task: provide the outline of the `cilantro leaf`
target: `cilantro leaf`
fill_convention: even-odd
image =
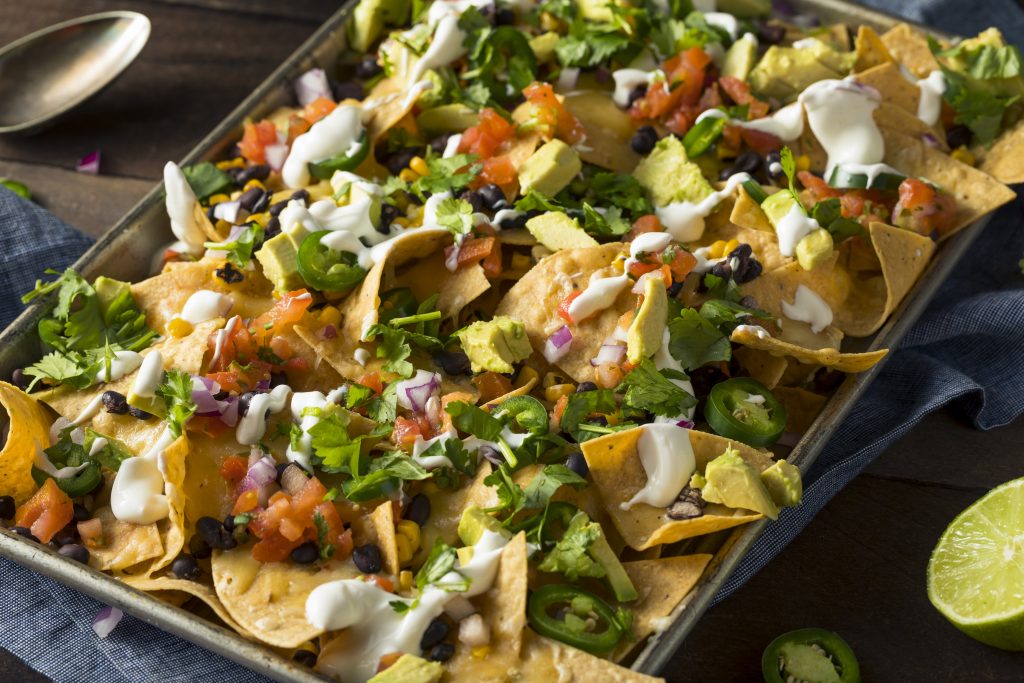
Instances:
[[[811,215],[819,225],[827,229],[832,236],[836,244],[852,236],[866,236],[866,232],[860,222],[852,219],[843,217],[841,211],[841,203],[839,198],[830,198],[818,202],[811,208]]]
[[[564,208],[551,198],[533,190],[529,190],[524,196],[517,201],[514,207],[516,211],[523,212],[527,212],[536,210],[547,211],[564,211]]]
[[[560,428],[575,437],[578,428],[588,415],[595,413],[611,413],[617,410],[617,405],[614,394],[609,388],[570,394],[560,420]]]
[[[627,406],[665,417],[676,417],[696,405],[696,399],[682,388],[671,382],[665,373],[671,371],[659,371],[650,360],[645,359],[625,377],[615,391],[625,394],[623,401]],[[677,375],[674,379],[686,379],[678,373],[671,373]]]
[[[425,158],[429,173],[415,180],[410,187],[410,191],[416,194],[422,199],[426,199],[426,193],[434,194],[449,192],[453,194],[465,187],[477,176],[482,168],[481,164],[475,163],[477,156],[470,154],[457,154],[449,158],[442,158],[432,154]]]
[[[560,39],[555,48],[555,52],[561,66],[589,68],[606,64],[616,59],[621,62],[626,62],[643,48],[641,44],[622,31],[621,25],[614,23],[596,23],[577,19],[571,24],[568,34]]]
[[[537,61],[529,42],[523,32],[512,26],[492,26],[480,13],[478,9],[470,7],[460,15],[459,28],[467,35],[464,44],[467,51],[468,69],[462,73],[461,79],[487,89],[488,103],[509,104],[520,95],[521,91],[536,79]]]
[[[724,278],[708,273],[704,275],[703,284],[710,297],[725,300],[738,302],[742,297],[739,287],[732,278]]]
[[[417,573],[416,578],[416,586],[420,593],[429,585],[434,585],[450,591],[466,591],[470,584],[467,578],[462,581],[441,583],[443,579],[451,573],[456,572],[457,554],[454,548],[450,547],[439,538],[435,541],[430,553]]]
[[[493,441],[498,438],[503,428],[502,422],[489,413],[474,405],[463,401],[454,401],[445,406],[445,410],[452,418],[453,425],[459,430],[486,441]]]
[[[393,372],[404,378],[411,377],[414,371],[413,365],[407,359],[411,354],[411,347],[408,342],[407,334],[403,330],[387,325],[376,324],[370,327],[367,335],[369,340],[379,338],[375,357],[387,359],[383,369],[389,372]]]
[[[348,499],[353,502],[363,502],[387,496],[398,490],[402,481],[411,481],[427,479],[432,475],[407,455],[394,451],[371,460],[368,471],[365,475],[355,476],[342,484],[343,491]]]
[[[686,370],[693,370],[712,362],[725,361],[731,359],[731,344],[728,338],[711,322],[703,317],[697,310],[688,308],[681,311],[680,315],[671,321],[668,326],[670,336],[668,349],[671,355],[679,361]]]
[[[582,206],[584,217],[583,229],[588,233],[599,236],[620,236],[626,234],[631,228],[630,223],[621,217],[621,211],[616,207],[611,207],[602,213],[586,202]]]
[[[457,471],[471,477],[476,474],[477,466],[477,458],[471,455],[459,439],[448,439],[440,441],[434,441],[418,458],[425,458],[437,456],[447,457]]]
[[[163,383],[157,388],[156,394],[165,402],[168,427],[176,438],[181,436],[184,430],[185,425],[197,410],[197,406],[192,399],[192,377],[186,372],[180,370],[172,369],[167,372]]]
[[[189,185],[198,199],[203,200],[235,185],[233,178],[225,172],[219,169],[212,162],[202,162],[198,164],[182,166],[181,169]]]
[[[564,465],[558,464],[549,464],[544,467],[530,482],[523,491],[522,509],[543,509],[548,503],[554,494],[564,485],[569,485],[578,488],[585,486],[587,481]]]
[[[397,383],[392,383],[385,387],[381,395],[370,399],[365,405],[366,412],[368,417],[379,424],[392,424],[397,416]]]
[[[314,525],[317,531],[317,542],[320,559],[325,560],[329,559],[334,553],[335,550],[334,545],[328,542],[330,530],[326,520],[318,510],[313,516]]]
[[[807,213],[806,208],[802,202],[798,192],[795,188],[795,179],[796,169],[795,162],[792,151],[788,146],[784,146],[780,153],[780,164],[786,177],[788,182],[788,190],[805,214]]]
[[[588,197],[601,198],[602,203],[609,204],[635,216],[653,213],[653,207],[648,198],[646,192],[637,179],[632,175],[601,172],[592,176],[588,182]]]
[[[363,437],[352,438],[348,433],[349,419],[345,413],[338,411],[321,416],[319,421],[307,430],[311,440],[315,464],[326,473],[347,473],[352,474],[350,464],[354,459],[358,461]]]
[[[258,223],[251,223],[243,228],[234,240],[222,242],[207,242],[203,245],[208,249],[227,252],[226,257],[232,264],[239,268],[245,268],[251,260],[254,249],[264,241],[264,230]]]
[[[744,319],[751,317],[755,317],[765,320],[770,320],[773,316],[761,310],[743,306],[735,302],[719,299],[709,299],[700,307],[700,316],[725,333],[730,334],[735,327]]]
[[[586,513],[578,513],[573,518],[562,537],[551,550],[547,552],[538,567],[540,571],[551,573],[561,573],[572,582],[582,577],[603,578],[607,573],[604,567],[593,559],[588,552],[592,544],[600,538],[603,532],[599,524],[590,520]]]
[[[473,207],[469,202],[462,199],[446,198],[439,203],[436,210],[436,218],[438,225],[447,229],[455,238],[457,243],[463,237],[471,232],[473,227]]]
[[[485,484],[496,489],[498,501],[496,506],[487,509],[488,512],[508,511],[510,517],[523,508],[524,490],[513,479],[509,467],[505,464],[499,464],[484,480]]]

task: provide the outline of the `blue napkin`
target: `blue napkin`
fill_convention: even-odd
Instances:
[[[768,528],[717,598],[721,601],[774,557],[808,524],[816,513],[891,443],[910,431],[925,415],[949,404],[964,413],[980,430],[1005,425],[1024,411],[1024,280],[1017,262],[1024,254],[1024,200],[1019,199],[997,214],[863,398],[837,431],[805,480],[804,504],[786,511]],[[97,638],[89,625],[102,604],[0,557],[0,585],[6,605],[0,624],[0,644],[57,681],[102,681],[106,683],[182,682],[213,679],[223,683],[267,683],[267,678],[127,615],[106,640]],[[19,309],[14,296],[31,288],[44,267],[63,268],[90,244],[90,240],[36,206],[0,188],[0,283],[7,295],[0,299],[0,326],[6,325]],[[985,0],[983,13],[976,4],[949,0],[866,0],[871,5],[954,33],[973,34],[994,24],[1015,44],[1024,44],[1024,14],[1013,0]]]

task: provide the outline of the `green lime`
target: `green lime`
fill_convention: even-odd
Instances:
[[[1006,483],[992,490],[961,513],[944,532],[932,554],[927,570],[927,588],[930,601],[954,626],[978,641],[1007,650],[1024,650],[1024,477]]]

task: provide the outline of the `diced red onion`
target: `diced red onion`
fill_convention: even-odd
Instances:
[[[300,106],[304,107],[322,96],[333,100],[330,86],[325,71],[319,68],[315,68],[306,72],[295,81],[294,87]]]
[[[277,476],[276,465],[275,461],[268,455],[263,455],[251,464],[245,476],[239,484],[238,492],[244,492],[256,488],[261,488],[276,481]]]
[[[399,405],[407,409],[419,413],[424,411],[428,400],[440,389],[440,376],[434,373],[419,369],[413,378],[399,382],[396,388],[396,394]]]
[[[622,345],[616,345],[606,344],[601,346],[597,355],[591,361],[591,365],[595,367],[599,366],[605,363],[620,364],[626,352],[626,346]]]
[[[318,330],[317,335],[320,339],[327,340],[331,340],[337,338],[337,329],[333,324],[329,324]]]
[[[260,392],[266,392],[270,391],[270,380],[261,380],[256,384],[256,389]]]
[[[281,477],[281,485],[283,490],[290,495],[295,495],[298,491],[304,487],[309,478],[305,472],[299,465],[292,463],[287,466],[283,471]]]
[[[80,159],[76,167],[76,171],[89,174],[98,175],[100,167],[101,155],[100,150],[94,150]]]
[[[580,73],[580,69],[578,68],[567,67],[562,69],[556,84],[556,89],[560,91],[571,91],[576,87]]]
[[[229,427],[236,427],[238,420],[238,397],[232,396],[222,401],[225,405],[219,417],[222,422]]]
[[[214,207],[214,217],[220,220],[224,220],[229,223],[235,223],[239,217],[242,209],[239,201],[226,201],[218,203]]]
[[[214,393],[219,393],[220,387],[216,382],[202,377],[192,377],[192,400],[196,407],[197,414],[201,416],[220,416],[225,406],[221,402],[214,398]]]
[[[549,363],[555,363],[567,354],[570,349],[573,338],[572,334],[568,326],[563,326],[556,331],[546,340],[543,355]]]
[[[92,622],[92,627],[94,631],[99,638],[106,638],[114,629],[122,619],[123,613],[120,609],[108,606],[101,609],[95,616]]]
[[[289,148],[287,144],[275,144],[264,147],[264,151],[267,164],[275,171],[280,171],[284,164],[289,152]]]
[[[695,423],[692,420],[682,419],[676,422],[677,426],[683,428],[688,429],[692,429],[695,427]]]

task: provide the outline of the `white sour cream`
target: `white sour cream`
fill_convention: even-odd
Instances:
[[[631,93],[641,85],[648,86],[656,82],[665,82],[665,73],[659,69],[648,71],[635,68],[625,68],[614,71],[612,75],[615,85],[613,96],[613,100],[617,106],[624,108],[629,106]]]
[[[144,358],[132,386],[131,393],[141,397],[154,397],[156,390],[163,380],[164,374],[163,358],[159,350],[153,348]]]
[[[224,346],[241,320],[240,316],[236,315],[229,319],[223,328],[217,331],[215,335],[215,344],[214,353],[209,362],[210,367],[214,366],[223,351]]]
[[[918,118],[927,125],[932,126],[938,122],[941,112],[943,96],[947,88],[946,78],[941,70],[934,70],[927,77],[916,82],[920,92],[920,97],[917,114]]]
[[[441,455],[422,457],[423,453],[436,443],[442,444],[453,439],[457,439],[457,434],[454,429],[449,429],[428,440],[424,440],[421,435],[417,435],[413,447],[412,458],[425,469],[430,470],[436,469],[442,467],[451,467],[454,465],[447,456]]]
[[[266,431],[266,422],[267,412],[274,415],[284,409],[292,392],[291,388],[286,385],[279,385],[270,392],[258,394],[252,397],[246,414],[239,421],[236,431],[236,441],[242,445],[255,445],[262,439]]]
[[[325,395],[319,391],[299,392],[292,394],[290,408],[293,420],[299,423],[302,433],[294,445],[290,443],[286,451],[286,457],[291,462],[295,462],[311,473],[313,469],[311,462],[312,450],[312,438],[308,431],[322,419],[318,413],[329,405],[335,404],[346,391],[346,387],[339,387]]]
[[[361,110],[355,106],[346,105],[338,107],[293,141],[290,152],[282,168],[282,178],[288,187],[297,188],[306,186],[310,180],[307,164],[319,162],[345,152],[353,153],[357,149],[364,130],[361,120]]]
[[[137,524],[151,524],[168,516],[169,506],[165,490],[165,481],[161,461],[164,451],[176,439],[168,427],[148,452],[128,459],[122,462],[117,472],[111,489],[110,504],[114,516],[121,521]]]
[[[98,383],[115,381],[129,374],[137,369],[142,363],[142,357],[138,352],[123,350],[115,351],[109,363],[109,369],[106,363],[102,364],[95,378]]]
[[[837,80],[830,79],[817,82],[808,87],[800,96],[811,130],[829,157],[825,177],[829,177],[837,164],[874,164],[881,163],[885,154],[884,139],[873,117],[873,112],[881,102],[881,95],[872,88],[857,83],[851,79]]]
[[[419,81],[429,70],[447,66],[465,54],[465,49],[463,45],[467,35],[459,28],[459,15],[452,13],[445,13],[437,22],[430,45],[427,50],[415,64],[410,80],[414,82]]]
[[[783,300],[782,305],[783,315],[792,320],[808,323],[811,327],[812,332],[818,333],[833,322],[833,311],[819,295],[801,283],[796,290],[793,304]]]
[[[725,30],[733,41],[739,36],[739,31],[740,27],[739,22],[733,15],[722,12],[706,12],[704,15],[705,20],[711,25]]]
[[[205,250],[206,236],[195,216],[195,211],[198,201],[180,168],[173,162],[167,162],[164,168],[164,181],[166,196],[166,209],[170,220],[172,233],[193,256],[201,255]]]
[[[212,319],[225,316],[234,304],[229,296],[209,290],[200,290],[193,293],[185,303],[178,317],[194,325],[202,323]]]
[[[644,487],[627,502],[621,504],[621,509],[628,510],[635,505],[641,503],[660,508],[666,507],[674,501],[696,470],[696,462],[689,436],[689,430],[672,424],[661,424],[655,423],[641,426],[642,433],[637,442],[638,456],[647,475],[647,481]]]
[[[655,213],[667,232],[671,234],[673,238],[680,242],[692,242],[700,239],[703,234],[705,226],[705,219],[726,197],[731,196],[739,185],[751,179],[747,173],[738,173],[729,177],[723,189],[713,192],[699,202],[695,203],[687,201],[681,202],[674,202],[662,207],[657,207]]]
[[[794,203],[789,211],[778,224],[776,228],[780,253],[785,256],[790,257],[794,255],[797,244],[807,235],[820,227],[816,220],[807,216],[799,205]]]

